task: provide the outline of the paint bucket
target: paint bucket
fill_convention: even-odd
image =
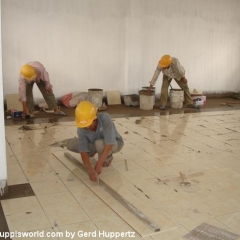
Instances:
[[[149,86],[145,86],[141,88],[143,89],[141,90],[148,90]],[[152,87],[151,90],[155,92],[155,87]]]
[[[151,90],[154,91],[154,105],[155,103],[155,87],[152,87]],[[149,86],[145,86],[141,88],[143,89],[141,90],[148,90]]]
[[[97,107],[101,107],[102,105],[103,93],[103,89],[88,89],[88,100]]]
[[[152,91],[144,90],[140,90],[139,93],[140,105],[140,109],[145,110],[149,110],[153,109],[154,103],[155,92],[151,90]]]
[[[181,89],[170,89],[170,102],[171,108],[182,108],[184,99],[184,91]]]

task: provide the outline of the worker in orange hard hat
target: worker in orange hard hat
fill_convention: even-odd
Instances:
[[[184,102],[187,106],[188,107],[192,108],[196,108],[192,100],[187,82],[187,80],[185,76],[185,69],[180,64],[179,60],[176,58],[172,57],[169,55],[166,55],[162,56],[158,64],[149,86],[148,90],[151,90],[152,88],[155,84],[161,71],[163,72],[163,79],[160,96],[160,110],[165,110],[166,108],[168,97],[168,89],[172,79],[174,79],[179,86],[184,92]]]
[[[54,95],[53,92],[48,73],[45,69],[45,67],[39,62],[35,61],[27,63],[23,66],[22,67],[20,71],[19,82],[19,99],[22,103],[23,109],[23,117],[28,118],[35,115],[33,115],[34,110],[34,106],[33,91],[32,93],[34,83],[37,83],[36,84],[41,92],[49,108],[54,110],[53,114],[58,115],[65,116],[63,115],[67,115],[59,109]]]
[[[110,166],[113,159],[112,154],[118,152],[123,148],[124,142],[122,138],[118,132],[109,114],[107,113],[98,113],[95,105],[88,101],[81,101],[77,106],[75,110],[75,121],[78,128],[77,132],[78,134],[78,138],[68,139],[67,146],[68,150],[75,152],[80,153],[83,162],[85,166],[88,171],[90,180],[96,182],[98,179],[98,175],[102,172],[102,167],[106,167]],[[92,157],[98,152],[98,160],[93,168],[89,157]]]

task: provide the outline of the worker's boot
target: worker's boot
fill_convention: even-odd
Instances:
[[[113,159],[113,158],[112,154],[108,156],[104,162],[102,166],[103,167],[109,167],[110,166]]]

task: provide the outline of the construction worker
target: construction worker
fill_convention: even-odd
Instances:
[[[123,148],[124,142],[122,138],[118,132],[109,114],[107,113],[97,113],[97,109],[95,105],[88,101],[81,101],[77,106],[75,110],[75,121],[78,128],[77,133],[79,138],[75,138],[68,140],[67,146],[68,150],[80,153],[83,162],[89,174],[90,180],[95,182],[98,181],[98,175],[102,172],[102,167],[106,167],[110,166],[113,159],[112,154],[118,152]],[[92,157],[98,152],[98,160],[93,168],[90,161],[90,157]]]
[[[23,117],[28,118],[33,115],[34,111],[33,87],[34,83],[36,83],[44,98],[49,108],[54,110],[53,114],[62,116],[67,115],[63,112],[59,110],[61,109],[58,108],[55,96],[53,92],[48,73],[45,68],[40,62],[35,61],[25,64],[21,69],[19,79],[19,99],[22,103],[23,109]]]
[[[161,71],[163,72],[163,79],[160,96],[160,110],[165,110],[168,98],[168,89],[172,79],[174,79],[179,86],[184,92],[184,102],[187,106],[188,107],[192,108],[196,108],[192,100],[187,82],[187,80],[185,76],[185,69],[180,64],[179,60],[176,58],[172,57],[169,55],[163,55],[158,64],[149,86],[148,90],[150,91],[155,84]]]

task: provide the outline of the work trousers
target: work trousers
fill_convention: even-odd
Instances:
[[[160,105],[162,106],[166,106],[168,98],[168,89],[170,84],[172,80],[172,79],[165,75],[163,75],[163,79],[162,84],[160,96]],[[193,102],[190,93],[189,88],[187,83],[183,83],[182,81],[177,81],[179,80],[174,79],[179,86],[184,92],[184,102],[186,105],[193,104]]]
[[[36,83],[44,98],[50,110],[51,109],[57,109],[57,104],[55,96],[53,93],[47,92],[44,81],[40,80],[40,82]],[[33,114],[34,110],[34,106],[33,91],[33,86],[35,82],[31,82],[26,84],[26,101],[28,109],[30,114]]]
[[[89,149],[88,155],[90,156],[97,152],[99,158],[104,148],[105,144],[103,139],[99,139],[94,142],[96,143],[89,143],[88,147]],[[79,149],[79,139],[77,138],[71,138],[73,139],[69,139],[67,143],[67,149],[70,151],[78,153],[80,152]],[[122,148],[124,144],[120,141],[117,141],[113,146],[108,156],[105,161],[106,162],[107,162],[112,159],[112,154],[115,153],[119,152]]]

